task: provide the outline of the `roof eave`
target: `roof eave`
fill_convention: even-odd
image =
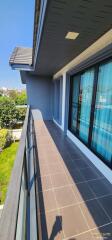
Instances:
[[[33,71],[33,66],[32,65],[22,64],[10,64],[10,65],[13,70],[26,71]]]

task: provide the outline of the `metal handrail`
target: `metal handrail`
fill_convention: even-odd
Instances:
[[[40,209],[39,194],[38,185],[38,181],[37,176],[35,179],[35,196],[36,208],[36,212],[37,228],[37,238],[38,240],[42,240],[42,231],[41,224]],[[38,151],[36,141],[36,136],[35,127],[33,115],[32,116],[32,122],[33,136],[34,150],[33,148],[34,152],[34,155],[33,153],[34,159],[34,169],[35,177],[37,174],[38,165],[37,167],[38,158]]]
[[[21,183],[22,173],[25,155],[26,141],[27,135],[27,131],[29,115],[29,108],[28,106],[24,123],[21,137],[19,147],[14,165],[8,190],[6,199],[2,214],[0,221],[0,240],[14,240],[15,238],[18,213],[19,204],[19,200]]]

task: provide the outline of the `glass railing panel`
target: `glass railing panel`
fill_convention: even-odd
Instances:
[[[21,182],[20,193],[19,205],[18,214],[17,223],[16,236],[16,240],[20,240],[21,238],[21,240],[26,239],[26,208],[27,194],[26,187],[25,176],[24,169],[23,167],[22,176]]]

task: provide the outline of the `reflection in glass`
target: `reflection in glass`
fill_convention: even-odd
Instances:
[[[71,110],[71,127],[74,132],[76,132],[77,128],[77,118],[78,108],[78,104],[79,88],[79,84],[80,76],[76,76],[73,78],[73,82],[72,95]]]
[[[94,69],[91,69],[85,72],[85,73],[81,75],[80,89],[79,96],[79,102],[78,119],[78,125],[79,135],[82,140],[87,143],[88,141],[88,137],[90,121],[91,108],[92,96],[93,91],[94,73]]]
[[[112,60],[111,62],[101,65],[99,68],[98,82],[96,100],[95,110],[94,119],[93,131],[92,140],[92,148],[104,157],[107,161],[111,161],[112,153]]]

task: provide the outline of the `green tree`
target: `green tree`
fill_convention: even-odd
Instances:
[[[19,108],[21,107],[17,108],[18,114],[18,121],[24,122],[25,117],[26,113],[26,108]]]
[[[17,111],[15,103],[11,98],[7,97],[0,97],[0,127],[3,128],[13,128],[14,126],[17,122],[18,118],[18,111]]]
[[[15,105],[26,105],[27,103],[27,97],[26,92],[27,91],[23,90],[20,92],[16,90],[9,90],[8,93],[9,97],[17,104]]]
[[[15,90],[11,89],[13,90],[8,90],[8,96],[14,101],[16,101],[16,99],[18,95],[18,94],[17,90]]]
[[[18,105],[26,105],[27,104],[27,100],[26,91],[23,90],[22,92],[17,94],[15,99],[15,103]]]

